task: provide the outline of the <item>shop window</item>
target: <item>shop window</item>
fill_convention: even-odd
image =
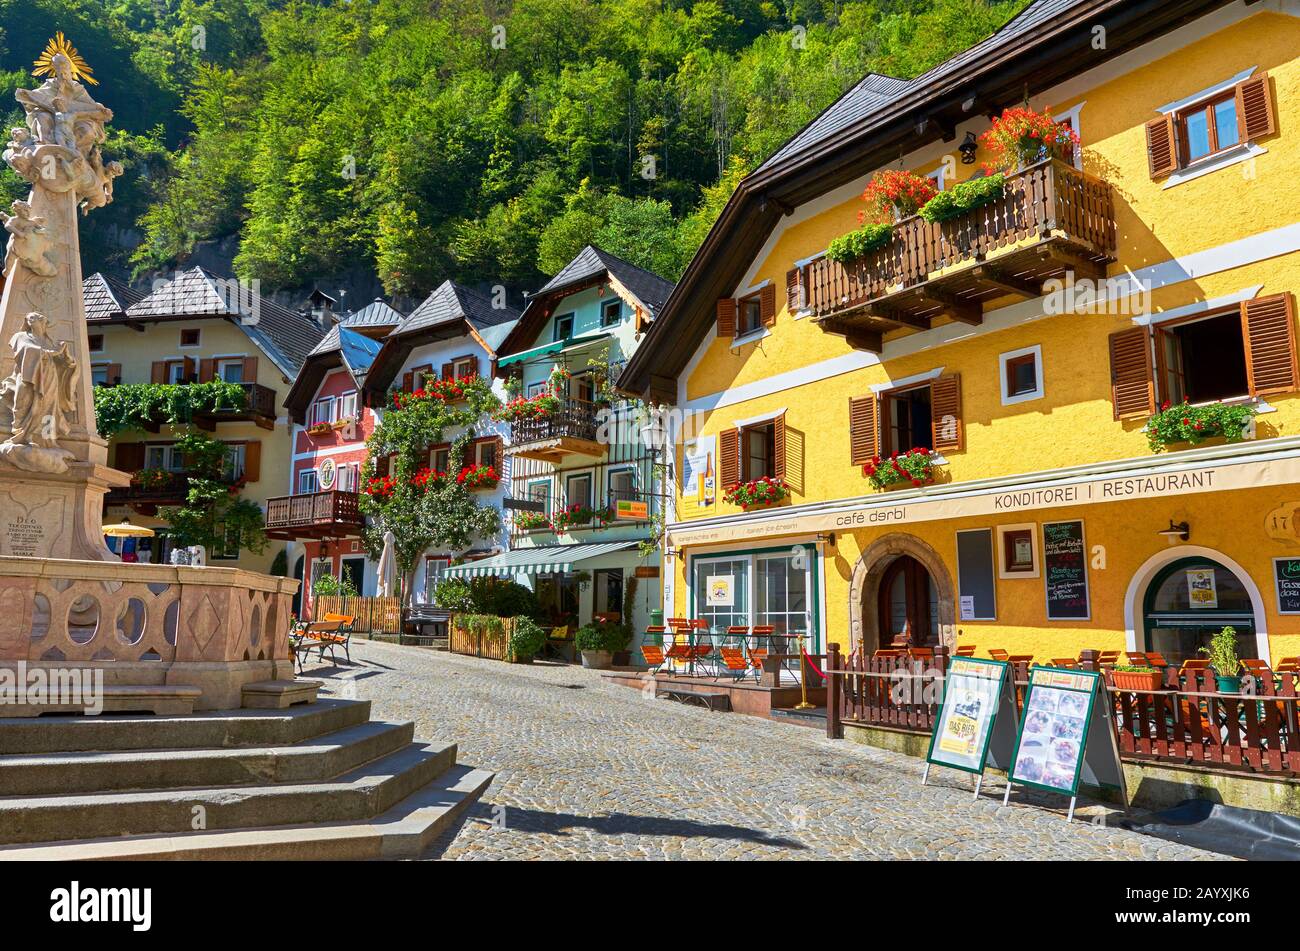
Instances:
[[[737,301],[737,327],[736,334],[739,338],[759,331],[763,328],[761,295],[757,293],[747,297],[741,298]]]
[[[616,298],[615,299],[604,301],[601,306],[601,327],[604,328],[615,326],[620,322],[622,314],[622,301]]]
[[[1041,349],[1037,346],[1014,351],[1000,355],[1002,398],[1003,406],[1039,398],[1043,396]]]
[[[881,454],[887,455],[897,451],[902,453],[914,448],[933,449],[932,404],[931,388],[928,384],[899,390],[884,391],[881,395],[881,407],[883,420]]]
[[[200,328],[188,328],[180,330],[180,347],[196,347],[200,345]]]
[[[816,586],[812,567],[815,562],[810,553],[797,547],[777,553],[694,559],[692,570],[692,616],[706,619],[712,629],[721,633],[731,626],[771,625],[775,634],[806,635],[812,633],[812,606],[816,599]],[[785,642],[773,642],[778,652],[785,652]],[[815,643],[808,649],[816,651]]]
[[[1246,396],[1249,392],[1245,348],[1239,311],[1235,309],[1228,313],[1160,326],[1156,330],[1157,359],[1161,374],[1161,398],[1175,404],[1183,402],[1201,403]]]
[[[567,341],[573,336],[574,330],[574,315],[571,313],[555,317],[553,336],[553,341]]]

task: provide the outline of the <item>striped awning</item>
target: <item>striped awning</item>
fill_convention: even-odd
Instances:
[[[535,574],[544,574],[569,572],[582,562],[637,546],[638,542],[621,541],[615,542],[545,546],[516,549],[488,558],[443,569],[443,576],[467,577],[490,576],[507,577],[522,573]]]
[[[507,356],[498,360],[498,368],[503,368],[507,366],[546,356],[579,349],[590,344],[606,340],[613,336],[611,332],[600,332],[577,337],[571,337],[536,347]]]

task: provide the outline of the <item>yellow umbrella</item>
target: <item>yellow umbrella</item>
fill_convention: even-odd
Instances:
[[[124,518],[120,524],[103,526],[103,534],[108,537],[123,538],[155,537],[155,531],[143,526],[138,526],[131,523],[128,518]]]

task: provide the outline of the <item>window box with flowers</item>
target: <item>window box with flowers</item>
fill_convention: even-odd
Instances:
[[[978,208],[1002,198],[1005,190],[1005,177],[1003,173],[997,172],[984,177],[971,179],[957,184],[951,188],[934,196],[919,212],[921,218],[933,224],[962,217]]]
[[[463,467],[457,477],[457,482],[471,490],[492,489],[499,485],[500,477],[494,466],[475,463]]]
[[[606,510],[598,510],[582,503],[576,503],[557,512],[553,521],[554,528],[558,532],[563,532],[576,527],[589,527],[598,522],[608,520],[610,513]]]
[[[422,491],[427,491],[430,485],[436,486],[444,480],[447,474],[433,469],[429,467],[424,467],[420,469],[411,477],[410,482],[412,486]]]
[[[492,417],[498,421],[511,422],[547,419],[555,415],[561,407],[561,400],[554,393],[545,391],[530,397],[517,397],[507,401]]]
[[[922,447],[917,447],[904,452],[896,452],[887,458],[875,457],[863,466],[863,473],[875,488],[882,491],[904,486],[919,487],[933,482],[935,464],[931,451]]]
[[[139,489],[146,491],[157,491],[168,487],[175,477],[174,473],[169,470],[161,468],[145,468],[135,472],[132,476],[132,484]]]
[[[890,170],[877,173],[865,189],[862,196],[867,207],[858,214],[860,228],[832,240],[827,251],[827,258],[841,264],[849,264],[889,244],[893,236],[893,223],[912,216],[937,193],[933,179],[908,171]]]
[[[1221,437],[1227,442],[1236,442],[1254,438],[1255,407],[1245,403],[1213,403],[1202,405],[1192,405],[1186,402],[1174,406],[1166,400],[1159,411],[1147,420],[1146,429],[1149,444],[1153,452],[1159,452],[1171,446],[1184,443],[1195,447],[1209,438]]]
[[[369,479],[363,491],[370,496],[380,498],[387,498],[392,496],[397,486],[397,479],[392,476],[382,476]]]
[[[790,496],[790,490],[783,480],[767,477],[757,479],[732,485],[725,490],[724,497],[728,503],[740,506],[744,511],[776,505]]]
[[[328,421],[323,421],[307,427],[306,431],[309,435],[316,436],[331,434],[334,432],[334,424]]]
[[[980,137],[981,145],[990,157],[986,169],[1011,173],[1048,159],[1068,159],[1079,146],[1078,136],[1069,125],[1056,121],[1051,115],[1024,107],[1007,108],[990,126]]]
[[[358,417],[354,415],[342,417],[331,424],[331,428],[335,430],[341,430],[350,425],[355,425],[358,421]]]
[[[513,523],[517,531],[526,532],[552,530],[552,525],[546,514],[542,512],[535,512],[522,511],[514,513]]]

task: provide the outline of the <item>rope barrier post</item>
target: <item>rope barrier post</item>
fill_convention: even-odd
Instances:
[[[801,695],[801,702],[794,707],[795,710],[809,710],[814,709],[814,705],[808,701],[807,684],[807,653],[803,646],[804,636],[799,635],[800,651]]]

